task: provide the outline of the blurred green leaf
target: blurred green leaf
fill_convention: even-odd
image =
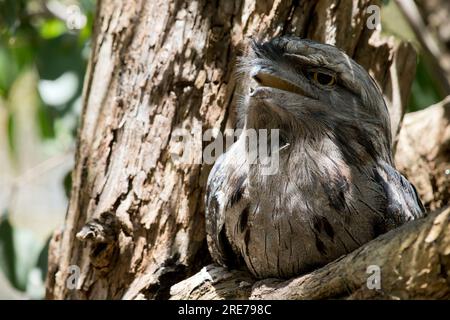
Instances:
[[[6,98],[12,85],[17,77],[33,63],[36,50],[30,43],[24,41],[23,37],[17,36],[18,37],[10,38],[7,44],[2,43],[2,39],[0,39],[0,95]]]
[[[39,126],[41,134],[41,135],[44,139],[55,138],[54,119],[55,118],[52,111],[50,107],[41,102],[39,105],[37,112]]]
[[[51,19],[46,21],[40,26],[40,27],[39,31],[40,35],[43,39],[48,39],[55,38],[60,36],[67,31],[66,25],[63,21],[56,19]]]
[[[14,287],[22,291],[26,291],[29,271],[37,265],[38,256],[42,246],[29,230],[14,228],[10,223],[6,214],[0,219],[0,268]]]
[[[12,286],[23,292],[27,291],[28,295],[33,298],[42,298],[44,288],[43,287],[48,266],[48,251],[50,238],[46,241],[45,245],[35,237],[32,231],[26,229],[14,227],[10,222],[7,214],[3,214],[0,218],[0,270],[6,277]],[[39,281],[36,281],[36,275],[40,275]]]
[[[14,140],[15,134],[15,121],[14,114],[10,113],[8,116],[7,127],[8,140],[8,144],[10,149],[11,154],[14,155],[15,153],[15,138]]]
[[[49,246],[51,239],[51,237],[49,237],[45,245],[42,249],[39,255],[37,263],[37,267],[41,270],[42,278],[43,281],[45,281],[46,273],[47,275],[48,265],[48,254]]]
[[[45,281],[47,273],[48,267],[48,253],[51,237],[49,237],[40,251],[38,256],[36,265],[30,269],[28,273],[26,291],[27,295],[32,299],[42,299],[45,295]]]
[[[70,194],[72,186],[72,171],[70,171],[65,175],[63,183],[64,187],[65,193],[68,199],[70,199]]]
[[[80,0],[81,7],[83,11],[86,15],[93,15],[93,13],[95,9],[96,1],[94,0]]]
[[[43,246],[35,237],[33,233],[29,230],[21,228],[15,228],[13,235],[13,240],[15,251],[15,268],[16,272],[17,282],[16,288],[22,291],[26,291],[27,287],[28,279],[30,271],[37,265],[38,258]]]
[[[76,86],[75,91],[71,98],[62,105],[52,105],[53,109],[45,109],[48,111],[52,110],[54,118],[62,116],[72,108],[75,101],[81,95],[82,89],[82,79],[83,79],[86,66],[86,61],[82,55],[83,47],[78,44],[77,39],[77,35],[66,33],[58,37],[41,41],[38,47],[38,51],[36,57],[36,63],[41,80],[50,80],[54,81],[69,72],[73,72],[78,80]],[[48,63],[49,60],[53,63]]]
[[[411,96],[408,109],[408,112],[411,112],[423,109],[442,100],[443,99],[436,88],[437,88],[435,81],[429,72],[427,67],[422,57],[419,56],[415,79],[414,79],[411,92]]]
[[[25,10],[25,0],[0,0],[0,20],[1,24],[0,25],[2,33],[7,32],[14,33],[17,28],[19,27],[20,23],[20,18],[23,14]]]
[[[18,143],[25,143],[17,137],[21,122],[19,116],[27,113],[21,108],[29,108],[38,112],[30,112],[32,118],[26,124],[34,126],[38,125],[41,135],[49,141],[45,141],[46,150],[52,150],[66,145],[71,142],[70,130],[76,131],[75,121],[79,112],[75,102],[80,100],[83,79],[89,52],[96,0],[61,1],[63,5],[73,4],[78,5],[86,16],[86,25],[79,31],[69,31],[64,21],[58,20],[46,11],[45,6],[48,0],[0,0],[0,92],[7,114],[5,133],[13,161],[22,160],[17,158]],[[22,291],[26,290],[28,297],[39,297],[47,270],[48,247],[49,242],[44,243],[29,230],[9,224],[7,218],[1,218],[0,223],[0,268],[7,276],[12,285]],[[15,95],[14,83],[26,72],[31,72],[35,75],[32,88],[38,88],[40,99],[32,99],[26,94]],[[71,192],[71,172],[64,177],[63,186],[67,195]],[[63,77],[69,73],[75,81],[69,81]],[[55,95],[58,91],[67,95]],[[31,216],[38,212],[29,212]],[[47,87],[46,91],[40,87]],[[51,82],[57,79],[62,81]],[[69,121],[71,116],[74,121]],[[27,212],[21,212],[26,216]]]
[[[1,69],[0,76],[0,96],[6,97],[8,93],[11,86],[18,74],[19,69],[17,64],[10,51],[5,48],[0,46],[0,71]]]
[[[36,51],[36,39],[29,41],[28,37],[24,34],[20,33],[14,39],[13,43],[8,46],[14,59],[14,63],[16,63],[20,72],[27,68],[33,64]],[[34,31],[33,33],[30,35],[34,35]]]
[[[16,269],[15,261],[16,263],[15,252],[13,243],[13,233],[14,231],[9,221],[7,213],[0,218],[0,269],[13,286],[17,287],[18,283],[15,271]]]
[[[74,71],[78,73],[84,73],[85,66],[85,62],[81,57],[81,49],[78,44],[76,35],[67,33],[55,38],[42,40],[39,44],[36,56],[36,63],[41,79],[54,80],[67,71]]]

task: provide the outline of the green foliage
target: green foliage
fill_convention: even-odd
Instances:
[[[444,98],[436,89],[436,81],[431,73],[425,62],[425,54],[412,28],[395,1],[383,1],[382,14],[382,27],[383,33],[387,36],[393,36],[397,39],[402,41],[409,42],[414,46],[418,54],[418,60],[416,75],[413,83],[407,112],[417,111],[440,101]]]
[[[12,156],[14,156],[15,152],[14,153],[15,149],[14,132],[15,126],[14,114],[12,113],[11,112],[8,116],[7,126],[8,144]]]
[[[55,118],[55,114],[52,109],[41,100],[39,104],[39,107],[37,113],[39,126],[41,134],[44,138],[49,139],[54,138],[55,136],[55,131],[53,123],[54,123]]]
[[[0,270],[3,271],[6,276],[12,284],[16,287],[18,287],[18,284],[16,274],[16,263],[15,252],[13,242],[13,234],[14,230],[7,217],[7,214],[4,214],[0,219]]]
[[[0,135],[7,135],[5,146],[13,168],[20,166],[24,150],[28,151],[22,144],[26,144],[31,131],[39,135],[38,141],[42,141],[42,157],[61,154],[61,145],[67,144],[67,140],[73,144],[79,110],[77,104],[81,97],[82,87],[87,61],[96,0],[57,1],[62,9],[74,4],[79,6],[86,19],[86,24],[79,30],[70,30],[65,21],[48,6],[49,0],[0,0],[0,115],[5,115],[5,128],[0,128]],[[13,287],[26,293],[31,298],[42,298],[42,283],[46,274],[48,243],[43,243],[42,238],[20,225],[13,219],[14,213],[11,208],[9,215],[0,216],[0,268]],[[70,172],[61,181],[61,189],[69,193],[71,186]],[[27,89],[23,90],[23,76],[32,74],[26,78]],[[36,128],[24,135],[23,128],[27,130],[29,125]],[[37,212],[29,212],[30,217],[37,216]],[[41,281],[36,282],[36,275],[40,274]],[[20,177],[23,172],[11,173]],[[0,166],[8,168],[4,163]]]
[[[41,275],[45,275],[47,270],[47,262],[45,261],[47,257],[48,243],[43,246],[36,238],[31,231],[25,229],[13,227],[9,221],[7,213],[0,220],[0,270],[3,271],[7,278],[14,287],[25,292],[31,290],[29,275],[32,269],[37,269]]]
[[[408,110],[408,112],[416,111],[427,107],[437,102],[442,100],[443,98],[438,91],[435,80],[430,74],[426,65],[423,58],[419,56],[419,60],[416,72],[416,76],[413,82],[411,95]]]
[[[54,138],[55,120],[71,111],[73,104],[81,94],[83,80],[87,59],[85,53],[91,33],[95,4],[94,0],[84,0],[79,2],[81,10],[86,14],[87,22],[83,28],[76,32],[69,30],[64,22],[53,16],[49,16],[46,10],[34,12],[29,7],[36,7],[42,1],[23,1],[1,0],[0,5],[1,16],[0,29],[0,82],[0,96],[7,99],[11,87],[20,74],[31,68],[37,68],[40,80],[55,80],[66,72],[71,71],[77,76],[77,86],[74,94],[62,103],[54,104],[42,100],[43,105],[40,109],[40,113],[37,120],[41,128],[43,138]]]
[[[41,278],[42,282],[45,282],[46,275],[48,268],[48,252],[51,239],[51,237],[49,237],[44,246],[40,252],[37,260],[37,264],[36,265],[38,269],[42,271],[41,274]]]
[[[14,263],[17,282],[15,284],[16,288],[22,291],[27,291],[28,278],[30,271],[37,266],[38,259],[42,246],[36,239],[31,231],[15,227],[13,234],[13,244],[15,249],[15,253],[14,257],[15,259]]]
[[[0,73],[0,96],[6,97],[9,89],[13,82],[17,76],[19,68],[11,51],[0,45],[0,68],[1,72]]]
[[[67,30],[66,25],[61,20],[55,19],[50,19],[48,20],[43,22],[39,29],[39,33],[42,38],[45,39],[50,39],[58,37],[64,34]]]
[[[63,181],[65,193],[67,198],[70,199],[70,195],[72,184],[72,171],[71,171],[67,173],[64,178],[64,181]]]
[[[14,33],[20,25],[20,20],[23,15],[25,8],[26,0],[0,0],[0,17],[7,29]]]

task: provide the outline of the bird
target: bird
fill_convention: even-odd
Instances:
[[[335,46],[293,36],[280,36],[267,41],[252,41],[248,53],[238,61],[238,77],[241,83],[241,97],[237,112],[243,124],[243,130],[279,130],[279,149],[269,153],[268,157],[279,157],[278,168],[274,174],[264,173],[264,165],[249,158],[248,136],[242,133],[225,153],[218,157],[207,178],[205,217],[207,243],[212,259],[218,264],[231,269],[246,269],[256,278],[289,278],[312,271],[352,251],[373,239],[409,221],[423,217],[426,212],[413,185],[394,166],[389,113],[379,87],[366,70],[343,51]]]

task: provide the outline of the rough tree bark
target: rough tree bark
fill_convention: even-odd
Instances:
[[[425,207],[429,210],[435,210],[450,205],[450,95],[441,102],[418,112],[409,113],[405,116],[399,136],[399,141],[395,161],[398,169],[415,185]]]
[[[235,84],[233,72],[235,58],[244,50],[248,38],[266,39],[275,35],[293,34],[337,45],[367,68],[374,76],[385,94],[391,112],[394,137],[398,134],[415,70],[415,54],[410,45],[381,37],[379,33],[366,27],[367,7],[381,1],[371,0],[237,1],[183,1],[179,0],[137,1],[98,1],[91,59],[85,82],[84,101],[70,202],[64,228],[54,234],[50,248],[46,298],[64,299],[143,298],[148,299],[169,298],[171,286],[194,274],[210,261],[205,241],[204,222],[204,189],[210,166],[174,162],[170,154],[188,152],[171,139],[174,129],[184,128],[195,134],[204,129],[232,127]],[[72,266],[78,266],[81,272],[74,289],[66,285],[73,272]],[[227,271],[219,271],[219,276],[227,279]]]

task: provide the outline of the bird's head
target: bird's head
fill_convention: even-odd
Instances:
[[[337,47],[295,37],[283,36],[264,43],[253,42],[249,55],[241,59],[239,70],[243,82],[241,86],[243,91],[239,111],[247,129],[266,129],[279,128],[282,136],[289,141],[307,139],[318,140],[328,137],[335,140],[337,144],[344,144],[343,148],[349,148],[372,157],[380,157],[391,163],[391,135],[389,114],[381,93],[377,85],[367,71]]]

